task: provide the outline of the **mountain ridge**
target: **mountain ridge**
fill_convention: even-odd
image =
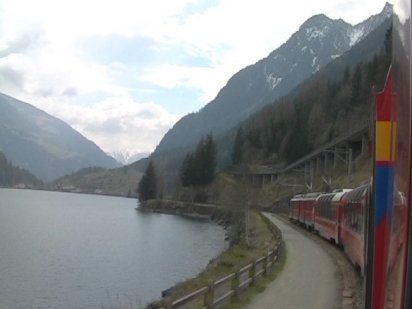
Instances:
[[[50,181],[82,168],[93,166],[100,166],[108,168],[113,168],[119,165],[113,158],[108,156],[93,142],[89,140],[60,119],[52,116],[28,103],[20,101],[10,96],[0,93],[0,149],[14,165],[27,169],[37,177],[45,181]]]

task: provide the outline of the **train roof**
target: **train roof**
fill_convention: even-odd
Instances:
[[[293,196],[291,200],[295,201],[300,200],[309,200],[313,199],[314,200],[320,195],[325,194],[322,192],[313,192],[309,193],[303,194],[298,194],[294,196]]]
[[[352,191],[354,189],[336,189],[331,192],[334,193],[343,192],[344,193]]]
[[[345,194],[350,191],[352,190],[350,189],[342,189],[337,192],[327,193],[318,196],[317,200],[323,202],[328,202],[330,201],[335,202],[340,201]]]
[[[358,200],[362,198],[366,193],[369,185],[367,184],[360,186],[345,194],[345,200]]]

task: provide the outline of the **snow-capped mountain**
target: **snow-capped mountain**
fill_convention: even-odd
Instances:
[[[143,158],[144,158],[148,157],[150,153],[146,152],[136,153],[126,150],[122,151],[119,151],[108,154],[112,157],[118,162],[124,165],[127,165],[137,161]]]
[[[297,32],[292,35],[289,40],[260,61],[243,69],[234,75],[220,91],[214,100],[197,113],[187,115],[177,122],[173,128],[165,135],[154,153],[159,153],[172,149],[191,146],[198,142],[201,136],[210,132],[217,135],[233,127],[264,106],[273,102],[278,98],[287,94],[306,79],[329,63],[343,54],[356,44],[360,42],[386,20],[392,17],[392,8],[391,4],[386,4],[383,10],[380,14],[372,16],[363,22],[353,26],[341,19],[333,20],[322,14],[313,16],[303,23]]]

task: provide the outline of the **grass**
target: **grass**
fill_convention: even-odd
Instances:
[[[284,242],[280,245],[282,246],[281,253],[273,269],[265,276],[253,285],[247,290],[245,292],[241,298],[234,299],[228,306],[229,309],[236,309],[243,308],[247,304],[248,304],[256,297],[261,293],[263,293],[267,288],[278,276],[283,269],[286,264],[287,260],[287,253],[285,249]]]

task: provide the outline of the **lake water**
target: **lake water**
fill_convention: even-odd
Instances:
[[[204,268],[210,260],[225,248],[224,231],[221,227],[208,222],[192,220],[170,215],[140,213],[135,210],[136,200],[131,199],[90,195],[24,190],[0,189],[0,308],[115,308],[131,305],[141,308],[150,301],[159,299],[161,291],[166,289],[178,282],[194,276]]]

